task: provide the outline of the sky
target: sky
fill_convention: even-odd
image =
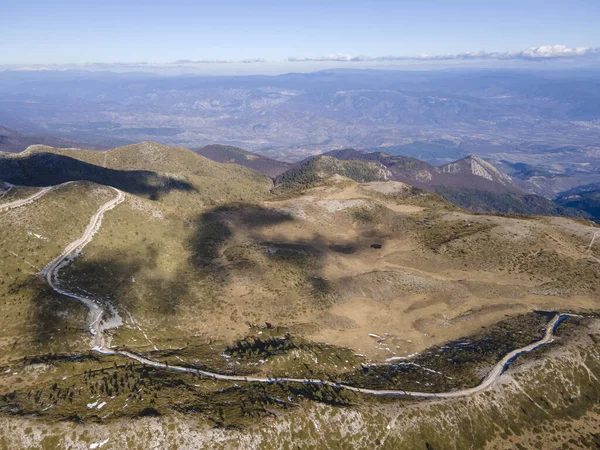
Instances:
[[[0,18],[0,67],[67,67],[174,70],[263,72],[316,70],[327,67],[399,67],[467,64],[484,65],[531,64],[538,60],[580,60],[600,54],[600,1],[596,0],[436,0],[304,1],[281,0],[162,1],[102,0],[3,0]]]

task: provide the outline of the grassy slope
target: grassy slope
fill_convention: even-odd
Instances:
[[[122,309],[122,316],[126,318],[129,311],[138,325],[129,324],[116,332],[115,343],[150,350],[153,345],[142,336],[137,326],[160,348],[184,346],[191,342],[201,343],[214,339],[230,342],[248,333],[247,323],[278,323],[305,337],[324,327],[336,329],[328,320],[331,308],[340,308],[356,292],[373,292],[374,298],[410,297],[414,292],[423,292],[429,300],[438,302],[442,292],[451,292],[450,299],[480,295],[486,285],[465,288],[453,281],[445,282],[438,288],[411,288],[400,277],[391,292],[371,274],[381,270],[380,260],[370,247],[372,242],[380,242],[387,248],[420,245],[400,261],[397,252],[387,251],[381,263],[409,265],[416,270],[432,273],[461,269],[465,271],[455,277],[507,280],[523,284],[518,295],[502,287],[488,302],[501,302],[504,295],[519,298],[534,288],[576,294],[587,294],[596,289],[597,267],[584,259],[585,244],[535,221],[515,220],[515,227],[532,227],[540,230],[520,242],[496,232],[504,227],[490,217],[448,220],[440,214],[447,206],[433,196],[411,191],[398,197],[368,193],[366,202],[335,213],[314,209],[319,199],[312,199],[306,209],[311,221],[298,220],[289,212],[301,197],[277,197],[265,205],[237,203],[205,209],[183,217],[170,205],[132,197],[121,207],[113,212],[82,257],[64,271],[64,278],[74,290],[78,287],[112,298]],[[428,209],[413,217],[391,211],[396,202],[400,205],[423,205]],[[549,233],[570,251],[553,251],[545,241]],[[338,266],[360,264],[363,273],[353,274],[346,269],[340,272]],[[326,185],[334,192],[345,183]],[[448,313],[455,315],[465,308],[451,308]],[[392,268],[392,278],[399,276]],[[549,250],[540,253],[540,246]],[[416,283],[431,283],[427,279]]]
[[[196,209],[229,201],[244,200],[257,200],[266,196],[272,184],[268,178],[256,172],[239,166],[220,164],[180,147],[170,147],[153,143],[140,143],[103,152],[74,149],[58,149],[42,146],[32,146],[25,152],[16,156],[0,158],[0,178],[15,184],[47,185],[74,179],[84,179],[108,184],[142,197],[161,200],[180,209],[182,214],[187,209]]]
[[[30,205],[0,213],[0,296],[2,303],[3,326],[0,340],[2,359],[9,360],[31,354],[47,352],[68,351],[87,346],[82,340],[83,309],[76,303],[54,295],[36,275],[40,270],[66,247],[75,237],[81,234],[87,225],[90,217],[100,205],[112,197],[113,193],[104,187],[85,182],[80,182],[52,191]]]

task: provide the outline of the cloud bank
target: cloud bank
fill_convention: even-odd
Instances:
[[[510,52],[491,52],[481,51],[451,54],[451,53],[436,55],[421,54],[417,56],[384,56],[374,57],[362,55],[356,56],[344,54],[334,54],[325,56],[313,57],[298,56],[286,58],[290,62],[361,62],[384,61],[438,61],[461,60],[541,60],[565,58],[571,58],[600,55],[600,48],[580,47],[571,48],[563,45],[555,45],[553,46],[543,46],[535,47],[520,51]]]
[[[267,60],[260,58],[250,58],[237,61],[229,59],[219,59],[205,60],[207,59],[195,60],[183,59],[172,62],[171,64],[176,65],[184,65],[207,64],[225,64],[242,63],[246,64],[257,63],[263,63]]]
[[[230,59],[181,59],[170,62],[149,62],[145,61],[131,62],[93,62],[61,64],[0,65],[0,70],[4,69],[25,71],[100,70],[162,72],[177,70],[182,71],[241,71],[240,66],[245,66],[247,70],[259,71],[258,67],[263,64],[268,67],[278,67],[281,73],[286,72],[282,65],[289,63],[312,62],[347,63],[378,62],[410,62],[419,61],[423,62],[466,61],[487,61],[515,60],[526,61],[571,60],[597,57],[600,61],[600,47],[570,47],[563,45],[531,47],[524,50],[508,52],[492,52],[480,51],[461,53],[452,53],[432,55],[428,54],[422,54],[415,56],[377,56],[341,54],[333,54],[315,57],[299,56],[294,56],[278,61],[260,58]]]
[[[137,69],[162,69],[167,70],[175,68],[194,68],[194,66],[215,65],[251,64],[266,63],[267,61],[261,58],[250,58],[242,60],[222,59],[201,59],[197,60],[183,59],[165,63],[159,63],[142,61],[136,62],[114,62],[110,63],[102,62],[94,62],[63,64],[32,64],[24,66],[13,66],[8,68],[13,70],[28,71],[44,71],[79,70],[101,70],[122,69],[126,70]]]

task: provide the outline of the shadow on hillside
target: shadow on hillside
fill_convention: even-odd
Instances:
[[[252,277],[258,283],[269,275],[265,270],[274,270],[273,267],[292,268],[295,274],[302,277],[302,287],[309,296],[320,299],[334,295],[336,289],[334,284],[322,276],[322,270],[328,257],[332,254],[347,255],[371,248],[373,244],[382,245],[389,237],[376,230],[365,230],[359,233],[356,241],[350,243],[341,237],[338,241],[316,232],[308,238],[298,238],[286,234],[285,230],[276,233],[276,226],[297,221],[290,214],[276,209],[271,209],[256,205],[238,204],[219,207],[201,214],[195,222],[195,231],[189,243],[192,251],[191,264],[202,274],[211,274],[224,285],[230,283],[233,271]],[[269,269],[257,261],[257,255],[259,259],[265,257],[272,263]],[[236,236],[244,236],[241,240],[235,240]],[[263,231],[268,231],[268,239],[265,235]]]
[[[19,293],[30,298],[31,307],[28,316],[28,324],[27,328],[33,332],[33,347],[27,349],[27,354],[36,353],[45,353],[55,351],[68,352],[68,345],[62,344],[77,342],[86,330],[85,318],[87,313],[85,308],[73,300],[56,293],[40,279],[33,276],[19,285],[17,289]]]
[[[222,247],[234,233],[234,228],[242,227],[249,230],[276,225],[285,222],[289,222],[293,220],[292,216],[283,212],[255,205],[245,204],[227,205],[215,208],[202,214],[197,218],[195,231],[190,243],[192,250],[191,262],[196,267],[209,270],[220,264],[216,261],[220,256]]]
[[[197,191],[191,183],[150,171],[138,170],[130,171],[109,169],[75,159],[67,156],[50,153],[37,153],[20,158],[0,158],[0,179],[13,184],[28,186],[49,186],[71,181],[89,181],[114,187],[129,193],[156,200],[162,195],[172,191]]]
[[[215,300],[231,282],[233,273],[251,277],[259,286],[280,269],[292,268],[290,276],[296,277],[298,293],[313,299],[317,305],[326,306],[340,296],[339,286],[322,276],[324,264],[332,254],[347,255],[369,249],[373,242],[385,243],[387,236],[366,228],[354,242],[332,239],[317,233],[309,238],[300,239],[285,234],[285,230],[275,233],[277,225],[292,224],[296,219],[282,211],[249,204],[237,204],[217,207],[199,215],[194,225],[194,233],[189,242],[191,253],[188,261],[173,262],[179,267],[167,277],[156,275],[150,278],[141,273],[159,272],[158,261],[161,249],[157,243],[137,247],[133,252],[121,252],[91,260],[79,259],[65,267],[58,276],[65,290],[89,296],[99,303],[109,303],[116,308],[124,321],[128,319],[127,311],[136,316],[139,307],[152,316],[168,318],[177,312],[181,303],[193,294],[195,301],[205,302],[206,310],[218,306]],[[50,337],[66,333],[71,321],[65,320],[65,314],[72,310],[74,300],[53,293],[44,285],[35,287],[38,292],[34,301],[37,306],[31,318],[31,325],[36,331],[38,344],[43,348],[52,348]],[[87,331],[83,320],[70,331],[74,340]],[[259,262],[253,265],[252,261],[245,260],[244,251]],[[197,292],[198,286],[206,285],[207,291]],[[235,240],[241,233],[243,240]],[[263,233],[268,230],[268,240]],[[264,264],[265,258],[272,263]]]
[[[62,284],[79,293],[92,292],[94,298],[100,303],[109,303],[116,308],[124,320],[127,318],[121,307],[127,309],[141,307],[148,308],[149,312],[154,312],[160,315],[167,315],[175,313],[182,298],[187,295],[189,291],[184,271],[177,271],[177,275],[173,279],[158,275],[154,275],[151,279],[146,279],[142,282],[138,277],[142,270],[153,270],[158,268],[157,262],[159,250],[157,246],[152,245],[140,250],[135,254],[118,255],[90,260],[77,260],[61,272],[60,279],[65,280]],[[78,286],[83,290],[77,291]]]
[[[60,287],[66,291],[93,299],[98,304],[106,307],[111,304],[125,323],[129,318],[128,311],[136,317],[137,309],[141,308],[149,314],[158,317],[167,317],[176,313],[182,299],[189,294],[189,284],[185,274],[181,272],[173,279],[156,276],[142,282],[138,277],[142,269],[155,268],[157,264],[158,250],[153,246],[135,255],[117,255],[107,258],[96,258],[92,260],[76,260],[59,272]],[[31,316],[30,324],[36,335],[36,340],[41,349],[48,349],[53,342],[52,336],[65,335],[75,340],[80,339],[83,333],[87,334],[88,330],[84,318],[74,322],[68,318],[72,311],[83,311],[85,307],[76,300],[53,292],[47,285],[37,278],[23,285],[19,289],[33,289],[33,303],[35,307]],[[105,317],[110,320],[110,308],[104,308],[109,315]],[[76,328],[68,329],[69,323]]]

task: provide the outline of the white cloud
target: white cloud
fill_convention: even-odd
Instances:
[[[318,61],[329,61],[346,62],[359,61],[360,56],[356,56],[339,54],[334,54],[325,56],[317,57],[291,57],[286,60],[293,62]]]
[[[97,62],[93,62],[62,64],[33,64],[24,66],[16,65],[12,65],[9,67],[13,70],[28,71],[49,71],[72,70],[101,69],[126,68],[124,69],[133,68],[140,68],[151,67],[150,63],[141,61],[142,62],[115,62],[111,63]]]
[[[600,48],[578,47],[572,48],[562,45],[555,45],[553,46],[541,46],[513,52],[493,52],[479,51],[454,54],[450,53],[437,55],[421,54],[417,56],[384,56],[374,57],[361,55],[357,56],[342,54],[334,54],[325,56],[315,57],[296,56],[287,58],[288,62],[322,62],[326,61],[335,62],[358,62],[381,61],[433,61],[456,60],[494,59],[501,60],[539,60],[565,58],[572,58],[596,55],[600,55]]]
[[[238,62],[240,62],[245,64],[258,63],[265,63],[266,61],[265,59],[259,58],[251,58],[247,59],[244,59]]]
[[[195,60],[183,59],[172,62],[171,64],[176,65],[183,65],[206,64],[223,64],[242,63],[246,64],[255,63],[263,63],[267,60],[260,58],[248,58],[241,60],[237,61],[229,59],[207,59]]]
[[[171,64],[179,65],[190,64],[229,64],[234,62],[233,60],[227,59],[221,59],[205,60],[207,59],[197,60],[182,59],[180,60],[175,61]]]
[[[574,57],[583,56],[590,54],[596,54],[600,52],[600,48],[596,48],[578,47],[572,48],[562,45],[555,45],[553,46],[541,46],[536,48],[532,48],[516,53],[521,58],[527,59],[548,58]],[[509,52],[507,55],[511,55]]]
[[[379,56],[340,54],[331,54],[317,57],[297,56],[288,57],[285,61],[294,63],[307,62],[359,63],[366,62],[436,61],[489,60],[519,60],[523,61],[564,60],[582,59],[586,57],[600,57],[600,47],[570,47],[563,45],[545,45],[518,51],[500,52],[477,51],[461,53],[431,54],[421,54],[414,56],[403,56],[399,55]],[[246,58],[241,60],[225,59],[182,59],[171,62],[148,62],[144,61],[132,62],[91,62],[56,64],[0,65],[0,69],[31,71],[87,70],[144,71],[161,71],[178,70],[183,71],[238,70],[242,64],[250,71],[254,64],[258,65],[263,64],[271,66],[286,63],[281,61],[268,61],[262,58]]]

